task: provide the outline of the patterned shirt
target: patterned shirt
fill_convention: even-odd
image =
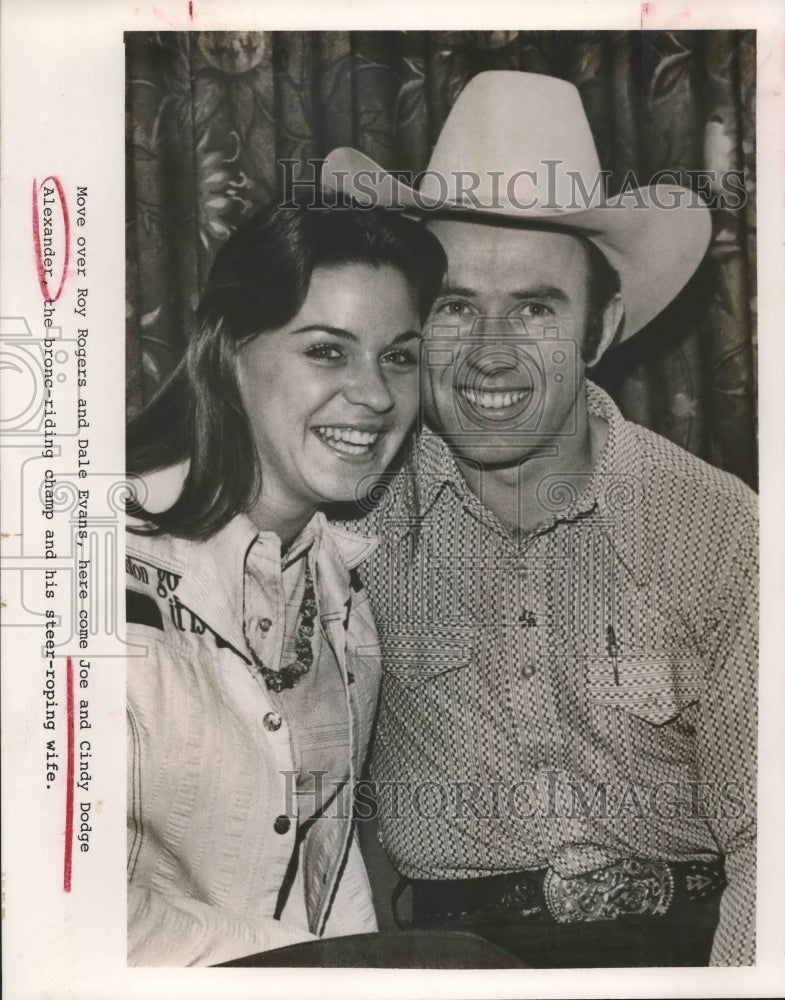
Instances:
[[[380,634],[385,675],[371,772],[377,784],[382,841],[398,870],[412,878],[464,878],[551,866],[564,877],[594,870],[624,858],[683,861],[724,856],[727,881],[711,963],[744,964],[754,961],[757,605],[757,500],[748,487],[651,432],[626,421],[606,394],[589,382],[588,408],[608,424],[608,439],[594,471],[583,476],[553,475],[540,482],[539,497],[552,514],[540,527],[516,541],[467,486],[443,441],[427,430],[421,435],[411,470],[394,478],[383,501],[360,523],[383,541],[362,569]]]

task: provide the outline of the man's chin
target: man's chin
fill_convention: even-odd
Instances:
[[[492,440],[473,438],[464,432],[453,433],[437,432],[449,447],[455,459],[490,469],[517,466],[538,455],[548,455],[553,453],[553,446],[537,435],[528,435],[516,441],[504,440]]]

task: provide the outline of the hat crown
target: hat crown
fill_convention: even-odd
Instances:
[[[629,336],[651,320],[677,294],[696,269],[707,248],[712,230],[709,210],[701,198],[676,183],[625,189],[608,199],[591,130],[577,88],[567,81],[543,75],[513,71],[486,71],[470,79],[450,111],[418,189],[391,176],[365,154],[347,147],[331,151],[321,171],[325,191],[344,191],[363,205],[373,204],[407,210],[417,215],[446,210],[454,219],[487,220],[490,213],[505,225],[541,225],[548,223],[591,240],[619,274],[625,313],[623,337]]]
[[[566,81],[545,75],[512,71],[487,71],[471,79],[456,100],[440,134],[420,187],[421,195],[445,202],[464,202],[473,197],[493,211],[518,212],[525,208],[528,216],[542,208],[547,211],[578,207],[575,200],[585,191],[591,200],[582,197],[580,208],[599,203],[604,196],[599,161],[591,130],[576,86]]]

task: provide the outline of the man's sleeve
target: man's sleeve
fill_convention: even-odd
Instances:
[[[758,543],[755,523],[751,517],[737,538],[736,546],[729,546],[723,571],[718,574],[717,598],[704,637],[713,666],[707,690],[701,701],[699,740],[699,778],[709,784],[716,809],[709,825],[724,855],[727,883],[721,902],[720,917],[710,964],[728,966],[755,964],[756,881],[756,809],[758,613]]]

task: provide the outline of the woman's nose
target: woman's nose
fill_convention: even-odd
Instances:
[[[376,363],[357,368],[344,390],[344,395],[351,404],[365,406],[377,413],[385,413],[394,407],[394,400],[383,374]]]

